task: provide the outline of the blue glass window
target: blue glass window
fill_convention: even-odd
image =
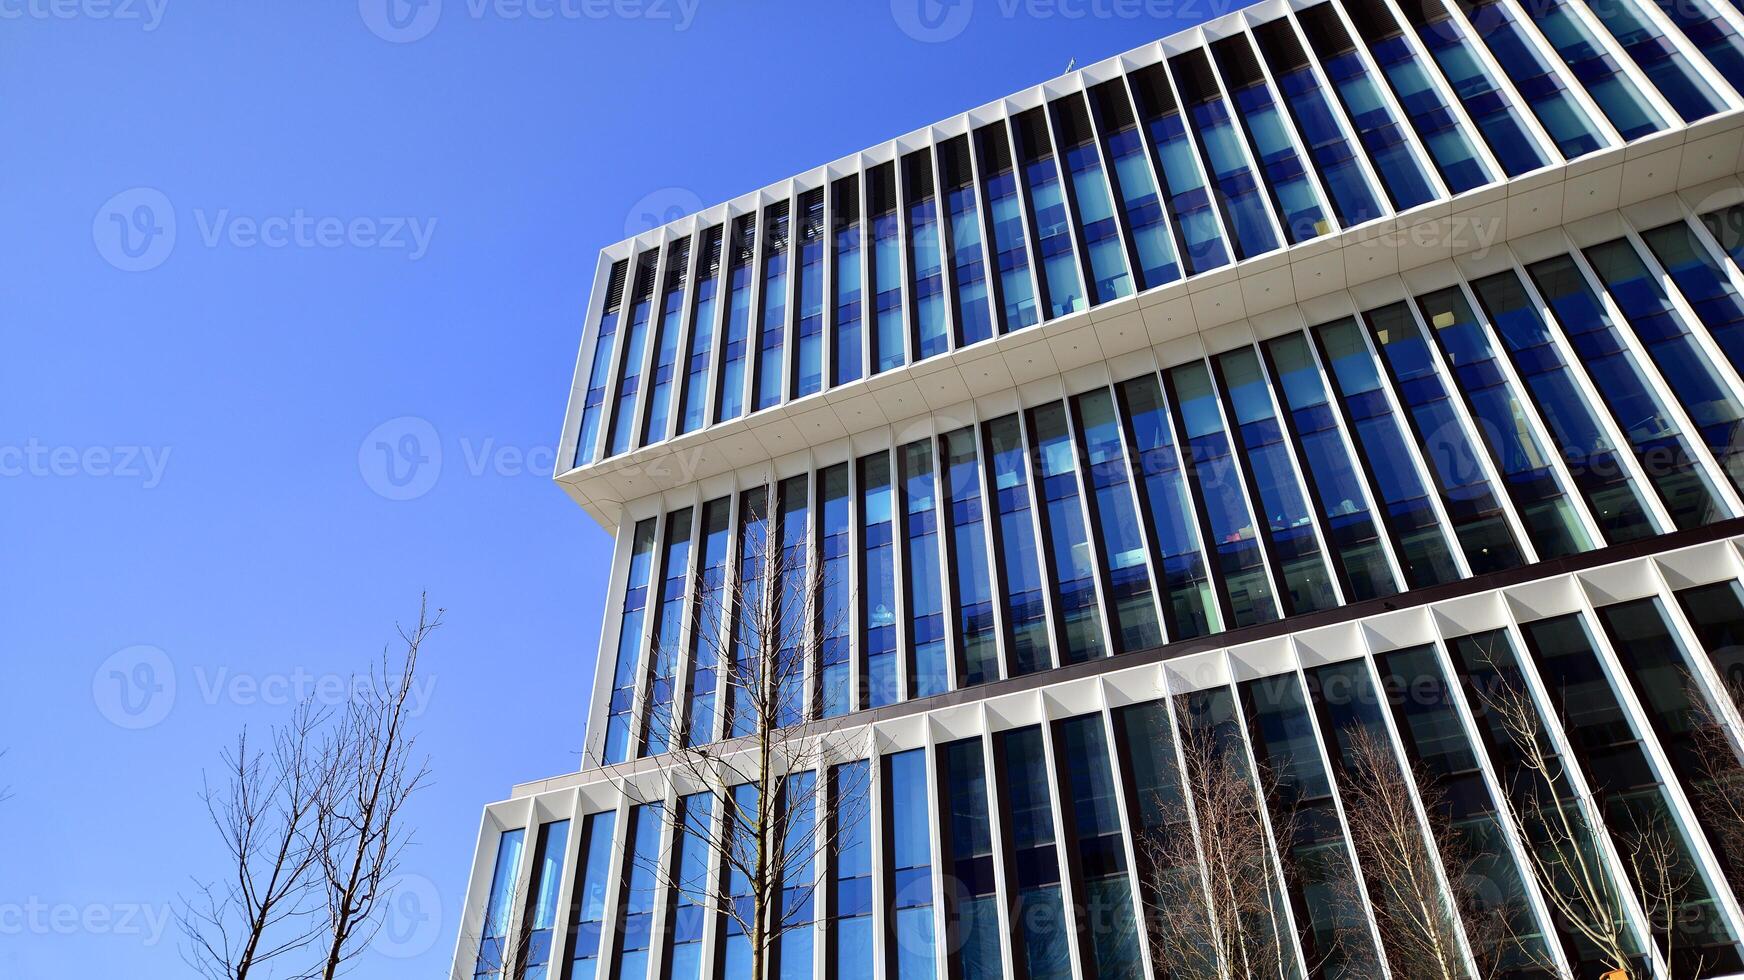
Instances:
[[[871,373],[876,374],[903,365],[907,359],[904,330],[902,254],[904,250],[901,219],[898,210],[894,164],[885,164],[868,173],[869,209],[872,233],[871,273],[875,298],[875,317],[871,339]]]
[[[1144,127],[1152,147],[1165,198],[1187,274],[1192,275],[1225,265],[1231,260],[1195,148],[1181,117],[1165,67],[1153,64],[1128,76]]]
[[[1076,261],[1066,198],[1054,157],[1045,117],[1039,109],[1032,111],[1011,121],[1018,146],[1030,221],[1042,267],[1042,297],[1048,320],[1085,308],[1086,301]]]
[[[832,822],[830,837],[833,844],[826,853],[830,880],[829,960],[835,980],[872,980],[875,971],[873,922],[872,865],[868,790],[869,786],[869,763],[861,761],[832,766],[830,772],[828,819]]]
[[[725,592],[732,539],[730,528],[730,498],[721,498],[704,504],[700,536],[701,548],[697,571],[697,608],[693,627],[685,746],[693,747],[711,742],[715,736],[715,709],[719,678],[719,657],[727,613]]]
[[[689,565],[693,527],[693,510],[686,508],[668,516],[660,577],[660,589],[649,656],[649,677],[641,751],[644,756],[659,755],[672,746],[674,689],[678,664],[682,653],[681,641],[685,604],[690,592],[690,572]]]
[[[1432,839],[1450,863],[1477,858],[1473,868],[1477,886],[1492,897],[1507,938],[1473,948],[1473,954],[1502,974],[1538,978],[1552,975],[1542,964],[1552,961],[1545,928],[1526,890],[1520,857],[1515,853],[1484,775],[1484,766],[1471,745],[1445,673],[1433,646],[1417,646],[1376,657],[1383,699],[1394,719],[1409,766],[1400,768],[1415,780],[1429,807],[1428,816],[1451,830]],[[1348,698],[1338,697],[1341,689],[1321,674],[1315,687],[1329,728],[1339,734],[1361,723],[1353,715],[1363,710],[1364,700],[1352,686]],[[1341,734],[1333,739],[1342,747],[1348,739]]]
[[[1630,241],[1621,239],[1585,249],[1585,256],[1664,379],[1666,386],[1683,408],[1733,485],[1744,490],[1744,410],[1667,295],[1658,275],[1650,271]]]
[[[632,806],[629,819],[630,831],[624,862],[624,886],[621,897],[616,970],[613,975],[618,980],[647,980],[654,924],[653,911],[663,872],[661,864],[662,846],[663,808],[659,803]]]
[[[511,938],[512,921],[516,914],[516,888],[525,834],[524,829],[514,829],[500,834],[496,861],[486,907],[483,930],[475,971],[475,978],[488,978],[505,974],[518,975],[517,964],[503,962],[508,957],[518,957],[520,952]]]
[[[917,749],[883,757],[891,883],[889,912],[894,924],[894,945],[885,974],[894,980],[932,980],[936,975],[934,955],[932,857],[928,788],[930,784],[924,749]]]
[[[769,620],[761,614],[746,617],[744,610],[757,608],[764,602],[765,564],[771,552],[768,523],[769,491],[765,488],[756,488],[740,494],[736,591],[731,595],[730,611],[733,616],[731,658],[726,681],[728,698],[725,731],[732,737],[741,737],[752,733],[757,722],[743,689],[746,684],[758,684],[763,673],[758,662],[767,641],[759,629]]]
[[[942,436],[950,531],[947,541],[952,572],[958,647],[958,670],[961,683],[966,686],[999,679],[1000,671],[992,588],[986,543],[980,469],[973,428],[965,428]]]
[[[1607,51],[1566,0],[1545,0],[1542,6],[1534,9],[1534,20],[1543,34],[1625,140],[1630,140],[1664,128],[1664,121],[1624,70]]]
[[[1420,4],[1403,4],[1402,8],[1424,46],[1439,67],[1455,97],[1459,99],[1505,173],[1516,176],[1546,165],[1549,159],[1527,128],[1509,93],[1499,84],[1471,42],[1437,1]]]
[[[666,980],[701,980],[704,957],[702,942],[706,915],[714,894],[709,875],[714,831],[712,820],[713,796],[706,791],[680,797],[670,870],[665,883],[671,887]]]
[[[1333,230],[1312,177],[1309,173],[1249,42],[1241,34],[1213,42],[1212,49],[1254,157],[1262,173],[1263,181],[1287,238],[1293,243],[1308,240]]]
[[[1705,0],[1654,0],[1661,10],[1696,46],[1735,90],[1744,92],[1744,40],[1728,21]]]
[[[1257,355],[1252,348],[1242,348],[1217,355],[1214,368],[1227,399],[1237,451],[1253,487],[1256,503],[1265,514],[1271,558],[1284,588],[1288,613],[1300,613],[1329,608],[1337,603],[1336,593],[1298,477]]]
[[[1378,175],[1395,210],[1403,211],[1423,203],[1438,195],[1426,175],[1424,167],[1351,39],[1328,3],[1298,13],[1299,21],[1326,77]]]
[[[746,361],[752,313],[756,216],[747,215],[735,220],[729,247],[730,266],[728,303],[724,326],[724,342],[720,351],[721,363],[716,401],[716,422],[723,422],[736,418],[744,413],[746,392]]]
[[[604,927],[604,907],[611,888],[609,879],[616,813],[611,810],[589,815],[584,822],[580,867],[576,882],[570,927],[570,970],[568,976],[573,980],[597,980],[601,952],[600,945]]]
[[[1562,79],[1541,56],[1514,15],[1496,0],[1460,0],[1472,22],[1483,26],[1477,33],[1565,158],[1574,159],[1605,146],[1605,141]]]
[[[784,838],[776,857],[782,888],[776,924],[779,934],[776,945],[776,976],[781,980],[809,980],[813,974],[816,870],[815,859],[820,856],[822,842],[816,826],[818,797],[816,773],[796,772],[781,779],[778,825]]]
[[[630,560],[614,670],[614,680],[609,702],[602,765],[614,765],[626,760],[630,746],[631,712],[635,699],[640,654],[656,536],[656,519],[650,518],[637,523],[633,533]]]
[[[1006,775],[1003,784],[1008,887],[1016,889],[1016,905],[1013,911],[1014,957],[1024,964],[1029,980],[1071,980],[1072,970],[1066,919],[1061,892],[1061,879],[1045,745],[1041,728],[1033,727],[999,733],[995,737]]]
[[[1107,587],[1111,626],[1117,653],[1150,648],[1163,642],[1147,562],[1147,552],[1122,445],[1121,428],[1112,397],[1106,389],[1098,389],[1073,397],[1073,407],[1084,454],[1086,483],[1094,524],[1098,531],[1095,537]]]
[[[1724,108],[1724,102],[1659,28],[1630,0],[1609,0],[1595,4],[1589,0],[1588,6],[1685,122],[1692,122],[1714,114]]]
[[[1189,792],[1202,792],[1227,778],[1254,786],[1258,775],[1248,761],[1240,714],[1233,693],[1225,686],[1177,696],[1175,702],[1180,728],[1181,753],[1192,761],[1186,772]],[[1247,949],[1263,951],[1260,955],[1285,957],[1276,974],[1283,977],[1299,977],[1293,945],[1285,931],[1289,924],[1285,883],[1279,880],[1277,866],[1268,855],[1255,854],[1255,849],[1287,848],[1289,839],[1266,841],[1264,833],[1258,842],[1244,845],[1240,860],[1264,887],[1264,897],[1255,896],[1251,914],[1252,936],[1244,941]],[[1203,824],[1213,819],[1230,827],[1228,812],[1192,799],[1187,813],[1171,807],[1183,822],[1195,814]],[[1192,867],[1164,872],[1178,882],[1183,871],[1194,888],[1201,888],[1201,862],[1195,861]],[[1356,970],[1349,976],[1374,976]],[[1244,798],[1238,805],[1244,809],[1251,804]],[[1212,775],[1195,775],[1209,769]],[[1330,980],[1316,975],[1313,980]],[[1246,822],[1251,816],[1236,818]]]
[[[1642,238],[1735,369],[1744,372],[1744,297],[1733,284],[1725,267],[1709,251],[1686,222],[1678,221],[1643,233]],[[1744,206],[1704,215],[1702,220],[1738,264],[1744,251],[1739,232],[1744,226]]]
[[[1524,559],[1500,503],[1456,413],[1427,344],[1408,305],[1401,301],[1363,314],[1363,318],[1409,424],[1463,554],[1473,574],[1484,574],[1520,565]]]
[[[1552,444],[1560,452],[1593,517],[1610,544],[1659,533],[1654,520],[1647,510],[1637,487],[1554,342],[1549,329],[1514,272],[1503,272],[1473,282],[1473,289],[1549,428]]]
[[[614,264],[609,274],[604,306],[596,331],[595,345],[584,399],[574,465],[581,466],[593,461],[597,451],[602,410],[614,352],[628,264],[621,261]]]
[[[1253,30],[1287,107],[1342,224],[1349,227],[1371,220],[1383,212],[1356,156],[1356,151],[1329,103],[1321,85],[1287,19],[1278,19],[1258,26]]]
[[[1197,139],[1238,258],[1245,258],[1267,252],[1278,246],[1264,199],[1213,72],[1203,50],[1194,50],[1170,59],[1173,77]]]
[[[1216,598],[1206,570],[1198,523],[1178,458],[1163,390],[1153,375],[1145,375],[1119,384],[1120,410],[1126,425],[1129,444],[1144,491],[1140,501],[1145,527],[1149,528],[1165,596],[1164,619],[1170,641],[1209,634],[1221,628]]]
[[[769,646],[774,648],[777,659],[770,681],[779,687],[775,719],[783,728],[803,721],[807,707],[808,639],[807,608],[811,597],[808,593],[811,538],[809,524],[809,478],[802,475],[782,480],[778,485],[777,530],[781,557],[775,602],[770,621],[779,634]]]
[[[1613,687],[1629,689],[1642,709],[1652,735],[1657,737],[1674,776],[1681,780],[1701,817],[1712,813],[1706,807],[1730,780],[1716,779],[1715,767],[1704,763],[1705,724],[1725,709],[1714,699],[1704,696],[1696,676],[1699,668],[1672,627],[1658,598],[1651,597],[1599,608],[1597,614],[1623,669],[1612,675]],[[1697,875],[1685,897],[1695,926],[1690,937],[1699,941],[1698,952],[1685,948],[1686,934],[1680,934],[1674,958],[1693,975],[1702,968],[1740,969],[1735,943],[1719,941],[1729,933],[1712,901],[1715,883],[1692,864],[1685,869]],[[1735,879],[1744,861],[1744,849],[1726,834],[1708,831],[1705,836],[1728,876]],[[1642,785],[1646,798],[1636,802],[1666,818],[1663,800],[1652,800],[1650,789]],[[1591,667],[1591,661],[1577,653],[1568,663],[1575,671]],[[1613,695],[1608,706],[1619,719],[1624,712]],[[1593,683],[1582,675],[1576,683]]]
[[[992,489],[998,514],[994,529],[1005,604],[1009,670],[1013,677],[1052,667],[1052,659],[1040,562],[1020,427],[1016,415],[986,422],[984,433],[992,479]]]
[[[858,176],[849,176],[837,181],[832,192],[835,196],[832,263],[834,299],[832,359],[832,384],[839,386],[858,379],[862,375],[864,302],[863,297],[863,259]]]
[[[721,915],[722,923],[725,927],[722,938],[721,957],[722,975],[728,977],[751,977],[751,953],[748,937],[744,934],[742,919],[744,910],[750,906],[752,890],[749,878],[739,867],[727,864],[725,874],[726,881],[725,900],[741,910],[741,915]],[[731,788],[731,805],[723,808],[724,828],[719,832],[726,847],[740,849],[736,853],[752,853],[754,829],[757,825],[761,798],[756,784],[744,783]]]
[[[517,975],[528,980],[547,980],[553,955],[551,947],[556,917],[569,824],[568,819],[541,825],[537,838],[530,894],[532,901],[529,920],[522,930],[525,940],[523,966]]]
[[[1394,594],[1399,591],[1377,524],[1368,505],[1360,471],[1354,465],[1307,339],[1299,332],[1265,341],[1264,350],[1289,427],[1289,433],[1303,461],[1305,480],[1317,501],[1345,594],[1354,601]]]
[[[1077,663],[1105,656],[1101,618],[1097,606],[1096,569],[1079,493],[1076,456],[1069,434],[1065,407],[1058,402],[1029,410],[1028,414],[1045,535],[1048,542],[1046,553],[1054,587],[1055,609],[1060,621],[1062,663]]]
[[[630,320],[619,359],[619,378],[616,397],[612,407],[606,456],[612,456],[627,451],[630,447],[637,396],[640,390],[641,374],[652,313],[653,293],[657,275],[657,264],[651,256],[640,263],[633,287]]]
[[[995,282],[1002,333],[1016,330],[1038,322],[1038,313],[1024,226],[1023,206],[1019,197],[1009,142],[1004,124],[994,124],[976,131],[978,163],[982,174],[987,222],[992,234],[993,253],[998,272]]]
[[[931,441],[922,440],[899,449],[905,542],[904,560],[908,622],[907,641],[910,697],[927,697],[949,689],[943,593],[938,534],[937,486]]]
[[[1346,318],[1314,328],[1313,333],[1327,366],[1328,376],[1343,408],[1354,439],[1372,477],[1378,503],[1385,508],[1384,517],[1393,534],[1397,553],[1408,582],[1412,588],[1456,580],[1460,573],[1426,487],[1410,451],[1406,437],[1386,397],[1379,373],[1355,321]]]
[[[1290,821],[1295,831],[1291,839],[1279,840],[1286,887],[1294,909],[1302,951],[1318,977],[1377,976],[1380,972],[1375,949],[1369,937],[1362,900],[1340,901],[1339,896],[1359,895],[1330,780],[1324,766],[1300,681],[1293,672],[1241,683],[1239,691],[1257,764],[1275,780],[1266,800],[1275,822]]]
[[[796,287],[797,322],[793,369],[792,396],[798,398],[820,391],[823,386],[824,315],[826,299],[823,283],[826,237],[823,190],[815,190],[802,197],[800,202],[799,265]]]
[[[1456,677],[1466,686],[1472,719],[1502,788],[1523,818],[1521,832],[1526,845],[1539,851],[1536,862],[1556,862],[1556,854],[1570,854],[1571,844],[1558,847],[1545,841],[1568,840],[1567,831],[1551,826],[1560,811],[1578,806],[1568,777],[1552,781],[1523,761],[1518,738],[1504,725],[1500,712],[1482,709],[1502,692],[1524,694],[1529,688],[1507,633],[1497,630],[1456,639],[1448,643]],[[1578,972],[1595,975],[1603,972],[1603,954],[1578,929],[1564,928],[1562,940]],[[1535,704],[1532,733],[1553,772],[1561,773],[1568,764],[1544,729]],[[1586,820],[1572,820],[1572,831],[1580,839],[1571,846],[1583,853],[1593,853],[1597,844]],[[1609,894],[1621,894],[1607,861],[1590,873]],[[1642,955],[1632,929],[1625,929],[1626,955]],[[1567,878],[1559,875],[1548,887],[1571,887]],[[1592,734],[1603,736],[1603,729]]]
[[[1082,96],[1072,96],[1051,103],[1056,138],[1070,179],[1068,201],[1072,209],[1088,268],[1092,304],[1105,303],[1133,292],[1120,229],[1116,219],[1109,185]]]
[[[917,362],[949,349],[944,272],[944,249],[941,241],[931,153],[923,150],[903,158],[903,182],[907,224],[913,330],[912,344]]]
[[[1582,617],[1575,614],[1523,624],[1524,642],[1548,689],[1559,693],[1552,705],[1571,734],[1569,750],[1596,786],[1604,787],[1597,802],[1619,851],[1626,854],[1633,828],[1660,827],[1669,837],[1671,865],[1687,872],[1677,905],[1676,935],[1671,936],[1656,916],[1652,930],[1662,952],[1670,956],[1673,975],[1695,976],[1709,968],[1720,975],[1740,968],[1734,938],[1720,910],[1712,886],[1693,857],[1691,843],[1664,782],[1668,776],[1651,760],[1644,743],[1649,736],[1622,704],[1615,676],[1601,663]],[[1638,659],[1664,654],[1663,643],[1670,639],[1651,599],[1646,605],[1630,604],[1607,612],[1615,634],[1631,643]],[[1638,895],[1656,886],[1641,863],[1622,862]]]
[[[670,420],[671,399],[677,361],[690,259],[689,239],[682,239],[669,248],[659,326],[656,337],[652,384],[647,404],[639,446],[665,439]]]
[[[819,476],[819,501],[816,533],[821,544],[821,572],[817,584],[817,629],[819,638],[819,713],[826,718],[842,714],[854,709],[851,675],[850,553],[853,522],[848,462],[825,469]]]
[[[1171,369],[1166,373],[1168,398],[1178,415],[1189,480],[1201,503],[1209,532],[1207,540],[1215,543],[1215,567],[1220,576],[1231,628],[1272,621],[1280,617],[1255,525],[1231,451],[1230,442],[1206,363],[1194,362]]]
[[[705,424],[709,373],[713,358],[722,247],[722,228],[716,227],[704,233],[697,262],[695,287],[692,291],[692,311],[688,353],[685,357],[686,370],[682,393],[682,409],[678,425],[679,435],[697,430]]]
[[[1149,289],[1180,278],[1181,271],[1162,204],[1158,196],[1149,161],[1124,84],[1118,80],[1100,84],[1091,90],[1094,110],[1103,135],[1103,151],[1109,165],[1109,177],[1126,223],[1136,257],[1135,268],[1140,289]]]
[[[1091,714],[1054,723],[1063,791],[1072,803],[1065,811],[1070,825],[1066,838],[1075,842],[1077,867],[1086,894],[1078,896],[1080,935],[1089,938],[1080,950],[1091,975],[1103,980],[1136,980],[1144,975],[1125,855],[1125,840],[1101,714]]]
[[[865,682],[864,707],[876,707],[898,701],[901,696],[897,681],[897,639],[894,546],[894,495],[888,454],[878,453],[859,460],[861,552],[861,612]]]
[[[1346,6],[1357,29],[1364,38],[1382,75],[1386,78],[1402,110],[1452,193],[1456,194],[1491,181],[1493,177],[1464,128],[1439,91],[1428,66],[1419,59],[1410,41],[1390,14],[1377,3],[1347,0]]]
[[[1574,508],[1543,444],[1536,436],[1528,412],[1506,374],[1489,337],[1457,286],[1420,297],[1416,302],[1431,335],[1450,365],[1455,389],[1464,400],[1539,557],[1544,560],[1591,549],[1594,544]]]
[[[940,746],[942,816],[949,886],[945,890],[949,963],[951,980],[1004,980],[1002,950],[1004,935],[1000,925],[998,892],[988,802],[988,785],[980,738],[971,738]]]
[[[787,202],[779,202],[764,211],[762,237],[763,267],[757,353],[754,367],[755,411],[767,408],[781,401],[783,392],[784,348],[788,322],[788,300],[790,216]]]
[[[1532,264],[1527,270],[1567,335],[1573,350],[1634,450],[1648,478],[1656,488],[1678,528],[1698,527],[1729,516],[1700,462],[1693,457],[1691,447],[1651,385],[1593,289],[1570,257],[1561,256]]]
[[[939,152],[945,204],[945,240],[951,277],[956,340],[959,346],[975,343],[993,336],[992,315],[989,300],[985,258],[973,169],[967,137],[957,137],[942,145]]]

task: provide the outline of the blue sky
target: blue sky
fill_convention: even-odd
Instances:
[[[434,0],[389,11],[386,0],[3,0],[0,4],[0,238],[5,250],[0,282],[0,668],[0,782],[15,794],[0,814],[0,975],[13,980],[110,976],[147,980],[187,977],[167,915],[181,893],[221,870],[197,795],[202,775],[239,728],[279,722],[298,692],[332,698],[331,682],[367,665],[426,590],[449,614],[428,654],[422,737],[436,780],[415,802],[409,885],[385,938],[352,975],[367,980],[443,974],[482,807],[520,781],[576,768],[611,543],[548,479],[597,249],[660,220],[749,190],[1111,54],[1212,16],[1207,0],[869,0],[730,4],[705,0]],[[407,436],[418,437],[423,470],[385,469]]]

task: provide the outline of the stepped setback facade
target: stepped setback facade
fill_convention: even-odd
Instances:
[[[598,658],[580,770],[520,786],[484,811],[451,977],[557,980],[745,980],[747,932],[718,898],[747,902],[744,877],[699,833],[735,795],[672,779],[674,769],[758,739],[734,680],[756,602],[791,600],[795,689],[782,738],[831,738],[815,769],[783,777],[823,845],[788,863],[770,976],[791,980],[1142,978],[1227,975],[1370,977],[1728,976],[1744,968],[1744,257],[1744,0],[1268,0],[643,233],[600,252],[564,427],[556,483],[616,538]]]

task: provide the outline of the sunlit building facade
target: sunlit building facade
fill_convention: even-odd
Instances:
[[[1261,794],[1278,962],[1252,976],[1413,978],[1351,804],[1363,744],[1397,760],[1447,909],[1464,901],[1506,923],[1506,943],[1456,927],[1462,975],[1598,977],[1605,953],[1566,911],[1553,833],[1537,825],[1547,795],[1581,818],[1573,840],[1638,977],[1744,974],[1744,847],[1715,812],[1714,735],[1733,747],[1744,671],[1744,3],[1708,0],[1328,0],[1260,3],[613,245],[600,254],[556,479],[616,540],[581,770],[522,785],[485,811],[452,976],[580,980],[737,980],[734,929],[648,869],[658,862],[728,888],[721,869],[671,827],[713,817],[697,800],[631,801],[617,787],[690,747],[734,737],[721,666],[689,632],[752,565],[753,542],[769,541],[824,569],[805,716],[860,733],[865,754],[811,774],[825,786],[864,766],[870,818],[817,860],[814,903],[781,941],[778,975],[795,980],[1145,978],[1188,975],[1155,941],[1170,837],[1198,832],[1184,745],[1214,741]],[[1523,691],[1555,776],[1537,773],[1495,708],[1497,689]],[[1679,882],[1674,927],[1666,928],[1632,833],[1651,825]]]

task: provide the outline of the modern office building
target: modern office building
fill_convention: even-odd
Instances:
[[[778,956],[782,978],[1142,978],[1195,975],[1154,940],[1170,841],[1200,833],[1186,746],[1215,743],[1220,762],[1265,789],[1255,876],[1278,891],[1267,919],[1277,961],[1228,975],[1415,978],[1381,862],[1362,846],[1362,743],[1396,760],[1465,976],[1499,958],[1500,976],[1599,976],[1606,948],[1569,912],[1569,895],[1597,888],[1637,977],[1744,973],[1744,848],[1716,806],[1712,736],[1737,735],[1744,667],[1744,126],[1744,2],[1720,0],[1268,0],[609,246],[600,254],[561,446],[559,485],[616,538],[582,770],[527,784],[485,808],[452,977],[743,979],[742,934],[646,872],[651,855],[727,887],[723,870],[672,836],[684,800],[632,800],[621,788],[683,752],[733,736],[721,664],[686,637],[762,539],[823,568],[820,631],[804,713],[857,737],[865,755],[814,773],[823,782],[864,766],[870,818],[807,867],[820,886]],[[1638,845],[1652,827],[1679,888],[1670,930]],[[1494,699],[1523,691],[1540,750],[1539,769]],[[1505,919],[1511,940],[1479,943],[1467,904]],[[1564,841],[1549,817],[1573,815]]]

